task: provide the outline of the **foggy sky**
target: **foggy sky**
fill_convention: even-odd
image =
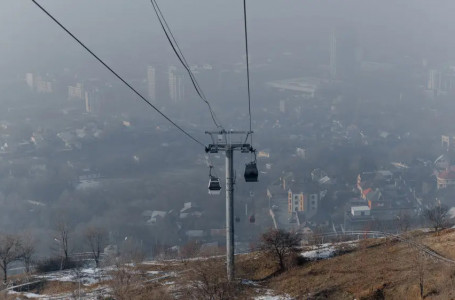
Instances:
[[[451,38],[455,30],[452,14],[455,8],[453,1],[425,1],[421,0],[391,1],[292,1],[248,0],[249,25],[252,56],[265,51],[264,45],[277,44],[285,51],[297,52],[308,42],[308,36],[312,34],[324,35],[340,25],[346,25],[368,37],[380,46],[386,43],[390,47],[407,47],[441,55],[453,56],[454,45]],[[163,53],[170,55],[165,59],[177,61],[170,54],[170,49],[157,21],[149,1],[103,0],[50,0],[39,2],[98,53],[114,64],[134,57],[145,65],[163,58]],[[222,63],[228,56],[240,59],[243,52],[242,1],[208,0],[175,0],[158,2],[189,60],[198,62],[204,59],[212,63]],[[26,67],[38,65],[37,60],[50,64],[56,60],[77,57],[88,63],[92,63],[89,57],[37,8],[30,0],[2,0],[0,4],[0,73],[14,74],[15,70],[23,71]]]

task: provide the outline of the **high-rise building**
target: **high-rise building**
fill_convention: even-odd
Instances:
[[[337,40],[334,32],[332,32],[330,40],[330,76],[331,78],[335,78],[337,75]]]
[[[170,66],[168,71],[169,75],[169,95],[172,102],[179,102],[183,100],[184,99],[185,87],[184,88],[183,74],[180,73],[175,66]]]
[[[156,103],[157,98],[156,83],[156,70],[153,66],[149,66],[147,69],[147,76],[148,90],[148,94],[149,98],[152,102]]]
[[[31,73],[27,73],[26,76],[26,82],[29,87],[33,89],[34,87],[34,75]]]
[[[33,90],[34,90],[39,93],[52,93],[53,91],[53,85],[51,81],[48,81],[44,79],[40,76],[32,73],[27,73],[25,77],[26,84]]]
[[[432,70],[429,70],[428,78],[428,82],[427,87],[429,90],[438,90],[440,87],[440,82],[441,76],[439,71],[434,69],[430,69]]]
[[[52,83],[50,81],[46,81],[40,76],[36,76],[34,80],[34,85],[37,92],[42,93],[52,93],[53,91]]]
[[[73,98],[83,99],[84,97],[84,91],[83,86],[81,83],[77,83],[75,86],[69,86],[68,89],[68,95],[70,99]]]

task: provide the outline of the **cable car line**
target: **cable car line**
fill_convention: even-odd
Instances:
[[[251,104],[251,96],[250,81],[249,60],[248,36],[247,21],[247,17],[246,0],[244,0],[244,22],[245,36],[246,56],[247,77],[248,100],[249,116],[249,125],[250,133],[252,130],[252,125]],[[251,145],[253,144],[253,140],[252,133],[250,137],[251,141]]]
[[[116,77],[130,89],[134,93],[143,101],[157,112],[179,130],[188,137],[195,142],[204,147],[205,145],[173,121],[156,107],[124,79],[91,50],[80,40],[63,25],[51,14],[35,0],[31,1],[46,14],[69,35],[87,51]]]
[[[150,0],[162,28],[174,52],[183,66],[189,74],[192,84],[196,91],[198,95],[207,105],[213,121],[217,128],[223,128],[217,120],[217,117],[199,84],[183,54],[183,53],[178,44],[165,18],[160,9],[156,0]]]
[[[250,135],[251,153],[254,154],[254,160],[247,164],[245,168],[244,177],[246,182],[258,182],[258,172],[256,160],[256,151],[253,146],[252,122],[251,107],[251,96],[250,81],[249,58],[248,35],[247,19],[247,15],[246,0],[243,1],[244,15],[244,19],[245,41],[246,59],[247,75],[248,102],[249,122]]]

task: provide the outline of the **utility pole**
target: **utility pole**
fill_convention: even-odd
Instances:
[[[226,170],[226,268],[228,280],[232,282],[235,278],[234,251],[235,253],[234,242],[234,186],[235,182],[233,165],[234,155],[234,151],[238,150],[242,153],[248,153],[255,152],[251,145],[246,143],[250,134],[252,134],[252,131],[230,131],[220,130],[222,131],[207,132],[205,133],[211,136],[212,144],[209,144],[205,149],[207,153],[212,153],[225,152],[226,156],[226,160],[225,164]],[[235,139],[241,139],[236,141]]]

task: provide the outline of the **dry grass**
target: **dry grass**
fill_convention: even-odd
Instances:
[[[274,274],[279,268],[278,264],[274,262],[274,260],[270,258],[265,254],[260,252],[253,252],[253,253],[242,255],[236,256],[236,267],[237,277],[244,278],[248,278],[249,280],[258,281],[262,280]]]
[[[301,266],[295,266],[284,273],[277,273],[278,265],[262,253],[256,252],[236,256],[236,272],[238,278],[254,280],[259,286],[237,285],[234,292],[236,299],[250,299],[257,293],[257,289],[271,289],[280,294],[288,294],[298,299],[361,299],[365,300],[386,299],[414,300],[420,298],[419,282],[421,278],[419,270],[423,270],[424,299],[455,299],[455,265],[448,265],[427,256],[419,255],[417,250],[393,238],[364,240],[351,252],[326,260],[308,262]],[[139,264],[135,267],[125,267],[135,275],[129,278],[118,277],[110,282],[103,282],[102,285],[122,285],[129,287],[118,292],[125,293],[121,299],[158,299],[163,300],[172,299],[167,288],[172,285],[163,286],[164,281],[143,283],[151,278],[160,277],[161,274],[155,276],[145,275],[149,271],[175,272],[178,276],[168,279],[176,282],[179,287],[190,286],[190,281],[200,280],[200,275],[207,274],[207,286],[216,290],[216,284],[225,282],[223,278],[225,272],[224,258],[174,261],[165,261],[154,264]],[[443,255],[455,259],[455,230],[446,230],[437,235],[433,233],[411,232],[407,233],[407,237],[417,242],[423,243]],[[76,283],[56,282],[48,282],[41,293],[54,294],[70,293],[77,288]],[[196,300],[200,291],[190,290],[184,295]],[[99,284],[88,287],[95,289]]]
[[[289,294],[299,299],[419,299],[419,277],[416,271],[416,265],[420,264],[424,269],[424,293],[425,299],[453,299],[455,294],[455,266],[448,266],[431,258],[425,257],[421,261],[416,260],[416,250],[394,239],[379,239],[377,240],[366,240],[359,245],[358,249],[350,253],[330,259],[312,262],[270,279],[267,283],[268,287],[280,292]],[[430,247],[441,253],[448,254],[452,252],[455,254],[455,250],[446,248],[445,243],[455,241],[455,231],[446,231],[437,236],[431,234],[414,233],[413,238],[422,240]]]
[[[46,281],[43,286],[39,291],[41,294],[52,295],[68,293],[72,293],[74,291],[78,289],[78,284],[74,282],[68,282],[50,281]]]

